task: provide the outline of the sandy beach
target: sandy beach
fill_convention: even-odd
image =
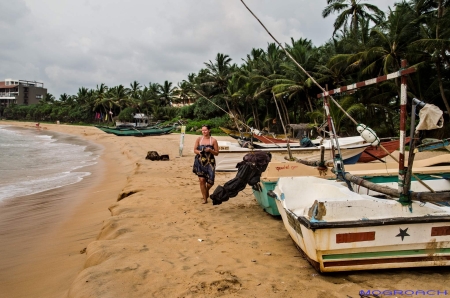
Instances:
[[[93,175],[80,183],[32,196],[38,200],[66,196],[73,202],[50,211],[58,214],[51,226],[36,235],[11,235],[11,242],[4,243],[0,260],[9,270],[0,273],[0,297],[240,297],[316,297],[321,298],[346,297],[358,298],[361,290],[439,291],[450,296],[450,267],[419,268],[355,272],[321,275],[314,270],[295,247],[280,218],[265,213],[255,201],[250,187],[221,205],[203,204],[197,178],[192,172],[194,136],[186,134],[183,157],[178,157],[180,134],[138,138],[109,135],[94,127],[42,124],[40,129],[76,135],[104,147],[99,163],[91,168]],[[170,161],[151,161],[145,159],[148,150],[169,155]],[[215,187],[223,184],[234,177],[236,173],[217,173]],[[36,129],[33,123],[0,121],[0,125],[12,125]],[[14,252],[16,246],[27,248],[10,256],[7,252]],[[233,140],[228,137],[216,137],[220,140]],[[429,297],[425,295],[415,295],[411,297]],[[398,295],[382,297],[409,297]]]

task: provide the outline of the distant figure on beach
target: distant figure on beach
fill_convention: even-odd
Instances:
[[[215,166],[216,168],[215,157],[219,154],[218,141],[212,137],[211,138],[210,127],[207,125],[203,125],[201,130],[202,132],[202,137],[197,138],[194,147],[195,159],[193,167],[193,173],[197,175],[199,179],[200,187],[203,199],[203,204],[206,204],[209,196],[209,189],[213,186],[215,177]]]

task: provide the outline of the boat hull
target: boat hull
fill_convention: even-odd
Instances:
[[[265,172],[262,173],[259,184],[259,188],[253,189],[253,193],[258,204],[267,212],[272,215],[280,215],[274,199],[266,194],[275,188],[277,182],[280,177],[289,177],[312,176],[331,180],[336,179],[336,175],[330,170],[324,171],[314,167],[308,166],[295,162],[283,161],[285,162],[270,162]],[[450,155],[441,155],[422,160],[417,161],[412,170],[419,179],[435,192],[450,191],[450,165],[444,165],[450,163]],[[373,163],[363,164],[359,163],[345,166],[345,170],[356,176],[361,177],[370,182],[389,187],[394,189],[398,189],[398,163]],[[354,191],[360,194],[364,194],[372,196],[379,196],[383,194],[368,189],[359,185],[351,183]],[[429,189],[413,177],[411,183],[411,190],[415,192],[429,192]]]
[[[340,183],[313,177],[283,177],[279,182],[274,191],[276,195],[276,202],[286,229],[298,247],[316,269],[321,272],[330,272],[411,267],[450,266],[450,208],[427,203],[413,202],[411,206],[403,206],[394,200],[384,200],[352,193]],[[321,191],[314,191],[318,187]]]
[[[242,161],[244,156],[248,153],[256,151],[271,152],[273,161],[284,161],[289,153],[287,148],[255,149],[243,148],[237,144],[225,141],[219,141],[219,149],[220,153],[216,158],[216,171],[237,171],[236,164]],[[368,144],[357,144],[340,147],[344,164],[351,164],[355,163]],[[313,161],[320,160],[320,147],[307,147],[305,148],[291,148],[292,156],[299,159]],[[329,161],[332,160],[332,150],[328,149],[325,149],[325,159]]]
[[[389,154],[379,146],[368,146],[364,151],[360,157],[358,161],[358,162],[365,163],[370,162],[381,159],[387,156]],[[387,141],[382,141],[381,144],[389,153],[391,153],[399,149],[400,141],[398,138],[397,140]],[[411,140],[408,136],[405,141],[407,143]]]
[[[277,182],[278,181],[261,181],[258,187],[252,189],[254,197],[263,210],[268,213],[274,216],[280,216],[280,211],[279,213],[278,208],[275,199],[271,198],[268,194],[271,190],[272,192],[276,186]]]
[[[174,126],[166,127],[161,127],[163,128],[155,127],[141,128],[139,129],[127,127],[125,128],[114,128],[102,126],[95,126],[106,133],[113,134],[117,136],[137,136],[137,137],[167,134],[171,133],[174,129]]]

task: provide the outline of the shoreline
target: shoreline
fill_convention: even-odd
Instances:
[[[86,128],[69,129],[46,123],[42,128],[49,132],[63,133],[67,135],[72,135],[93,143],[100,147],[99,156],[96,164],[80,169],[82,171],[90,171],[91,175],[84,177],[82,181],[69,185],[22,197],[27,202],[34,202],[42,210],[40,216],[27,206],[27,211],[17,210],[11,216],[27,217],[19,221],[11,218],[7,224],[15,223],[22,225],[14,229],[22,230],[21,235],[17,236],[13,235],[8,236],[9,241],[2,246],[1,263],[10,269],[0,273],[2,282],[1,291],[7,297],[62,297],[67,296],[68,289],[73,280],[83,267],[85,255],[80,253],[91,242],[95,240],[104,220],[110,214],[107,208],[115,201],[117,194],[126,182],[126,178],[117,172],[108,156],[110,149],[93,140],[96,134],[95,130],[86,132]],[[0,121],[0,124],[23,128],[36,129],[33,123],[21,122]],[[14,203],[15,199],[2,202],[2,207],[11,207]],[[113,179],[114,183],[108,182]],[[110,188],[105,191],[105,187]]]
[[[24,297],[40,296],[44,297],[173,297],[332,297],[358,297],[361,290],[431,290],[450,291],[445,283],[450,277],[450,267],[414,268],[341,273],[322,275],[317,273],[295,247],[280,218],[265,213],[256,202],[249,187],[222,205],[202,204],[197,178],[192,174],[193,146],[196,136],[186,134],[183,156],[178,158],[179,134],[174,134],[141,138],[110,136],[93,127],[83,127],[43,124],[47,129],[80,136],[106,147],[101,158],[104,163],[104,177],[89,190],[102,192],[88,194],[86,187],[83,201],[52,236],[58,237],[53,241],[55,260],[43,258],[34,270],[45,268],[49,287],[42,296],[23,288]],[[212,190],[235,177],[236,173],[218,172]],[[160,154],[169,154],[170,161],[155,161],[145,160],[147,151],[156,151]],[[63,266],[57,262],[58,258],[70,260],[66,277],[58,277],[58,272]],[[86,254],[79,254],[86,242]],[[218,140],[230,140],[230,137],[217,137]],[[76,222],[85,224],[83,228],[76,226]],[[68,251],[64,251],[64,246],[71,243]],[[93,201],[97,211],[91,210]],[[29,125],[17,121],[17,125]],[[37,278],[33,283],[42,283]]]

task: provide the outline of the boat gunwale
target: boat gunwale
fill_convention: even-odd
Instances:
[[[288,152],[289,150],[286,146],[286,148],[273,147],[257,148],[252,149],[243,147],[240,147],[236,146],[237,150],[229,148],[228,150],[226,149],[220,149],[221,153],[231,153],[240,152],[238,153],[246,152],[251,153],[249,152],[259,151],[268,152],[266,151],[275,152]],[[340,149],[344,149],[346,150],[365,148],[369,146],[369,143],[364,143],[362,144],[353,144],[340,146]],[[321,148],[319,147],[296,147],[289,149],[294,152],[311,151],[316,151],[320,152]],[[222,144],[221,145],[219,141],[219,147],[232,147],[232,145],[228,145]],[[327,150],[331,150],[333,149],[327,148],[324,149]],[[247,150],[241,150],[243,149],[249,149]]]
[[[444,220],[446,224],[450,224],[450,215],[439,215],[435,216],[429,215],[417,217],[388,218],[380,219],[358,220],[347,221],[333,222],[328,222],[322,221],[312,222],[304,216],[298,216],[289,209],[284,209],[294,214],[299,222],[308,229],[312,230],[323,229],[343,228],[358,227],[384,226],[387,225],[410,224],[429,223],[442,222],[442,224]]]

